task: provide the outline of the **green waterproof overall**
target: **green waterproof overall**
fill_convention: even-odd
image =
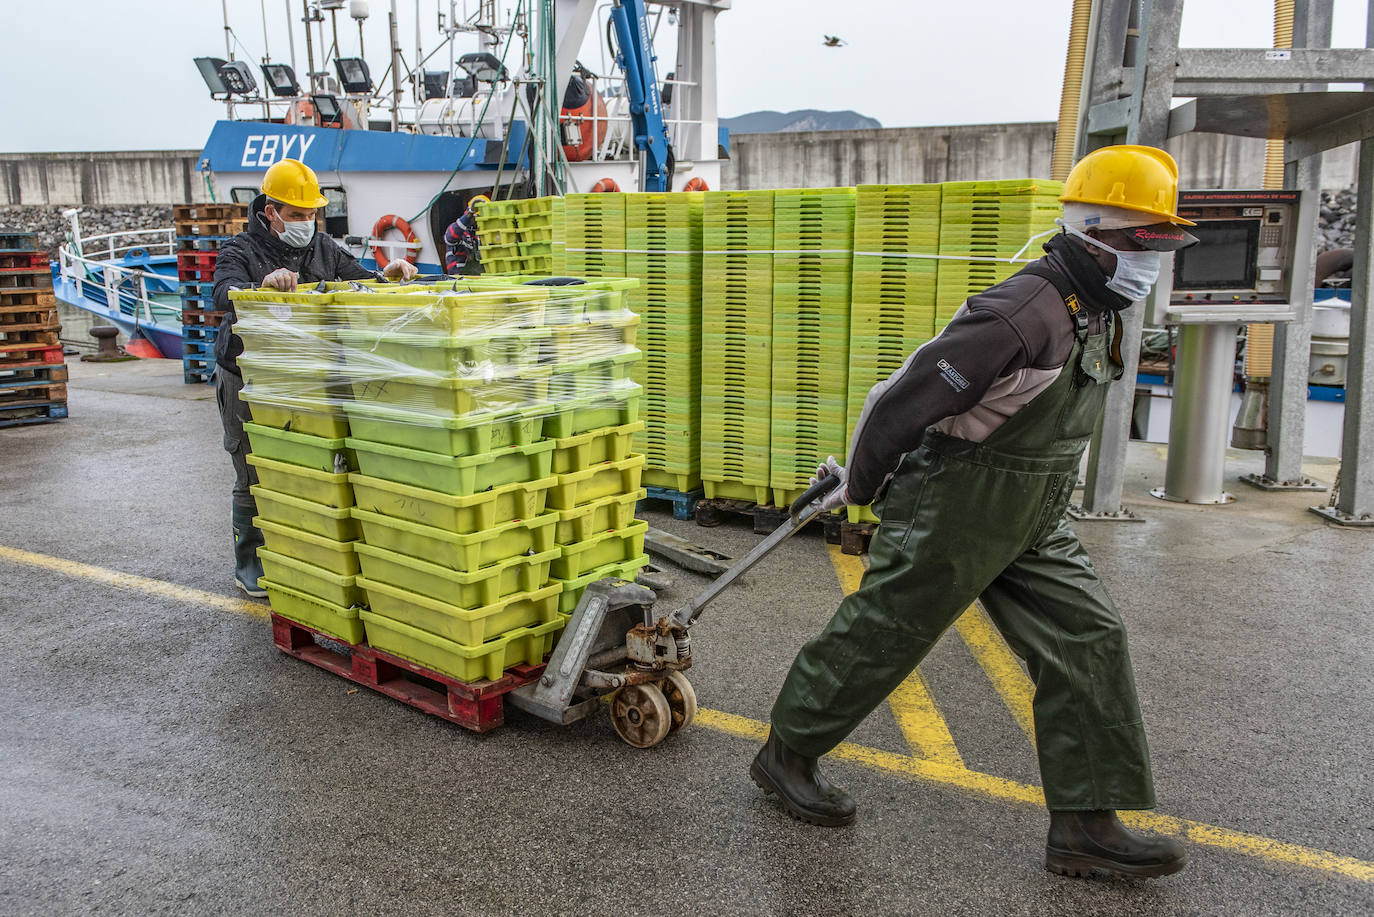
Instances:
[[[834,748],[914,670],[941,635],[978,598],[1010,646],[1026,663],[1035,687],[1033,706],[1037,750],[1047,804],[1053,810],[1147,809],[1155,806],[1153,783],[1123,621],[1064,516],[1084,450],[1101,415],[1107,389],[1118,368],[1109,356],[1108,333],[1089,335],[1076,300],[1066,297],[1079,329],[1071,355],[1055,381],[983,442],[975,443],[928,430],[920,447],[904,457],[877,509],[882,521],[870,544],[870,564],[857,591],[845,598],[825,630],[800,650],[772,711],[772,725],[789,749],[816,758]]]

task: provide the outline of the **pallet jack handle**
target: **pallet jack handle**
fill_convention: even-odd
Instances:
[[[696,597],[673,613],[671,621],[683,628],[688,628],[694,623],[706,606],[724,591],[741,575],[808,523],[820,512],[814,503],[834,489],[840,482],[839,476],[827,475],[814,483],[790,505],[788,520],[779,527]]]

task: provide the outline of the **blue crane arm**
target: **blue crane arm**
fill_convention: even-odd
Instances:
[[[642,191],[669,191],[671,155],[667,127],[663,117],[662,103],[644,0],[614,0],[610,14],[618,42],[617,61],[625,75],[636,148],[640,151],[643,160]]]

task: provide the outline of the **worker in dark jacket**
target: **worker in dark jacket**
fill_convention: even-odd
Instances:
[[[1117,146],[1090,153],[1065,182],[1063,231],[1045,244],[1045,256],[1007,280],[966,301],[940,335],[917,350],[898,371],[870,391],[851,441],[847,469],[831,459],[816,475],[841,478],[824,507],[874,504],[882,521],[871,542],[870,566],[823,632],[801,648],[772,711],[770,736],[751,766],[752,779],[796,817],[821,825],[844,825],[855,819],[856,803],[817,770],[817,759],[838,744],[913,671],[941,635],[978,598],[1033,679],[1036,743],[1050,823],[1045,865],[1062,874],[1086,875],[1093,870],[1149,878],[1183,869],[1186,852],[1174,839],[1137,835],[1120,824],[1116,810],[1153,808],[1156,798],[1122,619],[1064,516],[1085,448],[1101,417],[1108,384],[1121,372],[1119,312],[1147,295],[1158,274],[1160,253],[1195,242],[1176,213],[1177,167],[1169,154],[1149,147]]]
[[[215,343],[217,370],[216,395],[224,431],[223,447],[230,453],[235,471],[232,507],[232,523],[235,547],[235,582],[248,596],[266,596],[257,582],[263,573],[256,551],[263,544],[260,530],[252,524],[257,509],[249,487],[257,483],[255,470],[246,462],[247,444],[242,424],[250,419],[249,406],[238,398],[244,383],[236,359],[243,352],[242,340],[230,330],[235,317],[229,290],[265,287],[282,291],[294,290],[298,283],[343,280],[378,279],[378,274],[365,268],[329,236],[316,233],[316,212],[326,204],[314,171],[300,161],[285,158],[268,169],[261,185],[262,194],[251,205],[247,229],[225,244],[216,259],[214,283],[215,309],[228,312]],[[408,280],[417,273],[415,266],[398,257],[388,264],[383,276],[393,280]]]

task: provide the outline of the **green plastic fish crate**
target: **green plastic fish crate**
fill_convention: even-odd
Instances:
[[[345,608],[365,604],[367,598],[356,582],[354,575],[340,575],[324,568],[263,548],[258,551],[265,578],[275,584],[288,587],[316,599]]]
[[[475,609],[489,606],[510,595],[542,589],[548,582],[551,562],[561,554],[558,548],[532,555],[519,555],[468,573],[463,573],[400,553],[364,543],[356,546],[362,575],[365,579],[419,594],[435,601],[465,609]],[[388,613],[373,603],[372,610]]]
[[[582,595],[588,585],[602,579],[611,578],[634,582],[640,570],[649,564],[650,558],[645,554],[627,561],[610,564],[590,571],[574,579],[562,581],[563,590],[560,596],[560,613],[569,615],[575,610]]]
[[[353,505],[354,499],[347,473],[327,473],[250,454],[245,458],[248,463],[256,468],[261,485],[273,491],[293,496],[332,508],[347,508]]]
[[[346,472],[355,467],[352,453],[345,445],[346,440],[342,438],[330,439],[263,426],[253,423],[244,423],[243,428],[248,435],[252,453],[273,460],[330,473]]]
[[[498,289],[486,284],[456,281],[428,286],[422,285],[394,286],[390,291],[335,293],[335,300],[351,328],[358,330],[404,331],[445,336],[459,336],[502,328],[538,327],[544,323],[544,309],[549,297],[548,288],[511,285]]]
[[[355,492],[356,505],[365,510],[458,534],[474,534],[514,520],[535,518],[544,513],[548,490],[557,483],[557,477],[551,475],[540,480],[514,482],[467,496],[454,496],[436,491],[354,473],[349,476]]]
[[[346,443],[356,454],[359,470],[367,476],[434,490],[456,496],[468,496],[490,488],[521,481],[532,481],[549,477],[554,443],[550,441],[506,447],[487,453],[465,456],[449,456],[386,444],[369,442],[350,437]]]
[[[359,529],[348,508],[336,508],[272,490],[262,485],[252,485],[251,490],[260,516],[270,521],[302,530],[334,541],[352,541],[359,537]]]
[[[563,439],[604,427],[621,426],[639,420],[644,394],[643,386],[632,384],[627,386],[619,387],[603,395],[565,401],[555,406],[557,410],[545,417],[543,433],[546,438]]]
[[[518,409],[529,404],[547,400],[550,368],[546,366],[506,366],[492,368],[490,373],[461,377],[418,374],[408,375],[385,375],[353,381],[352,386],[355,401],[444,416],[457,416],[479,411],[498,412]]]
[[[630,456],[620,461],[604,463],[581,471],[559,475],[557,484],[548,491],[547,505],[551,510],[567,510],[592,501],[616,494],[625,494],[638,491],[646,457],[641,454]]]
[[[569,545],[584,541],[602,533],[615,529],[623,529],[632,524],[638,501],[647,498],[647,491],[642,488],[631,493],[610,495],[567,510],[558,511],[559,520],[555,529],[555,540],[558,545]]]
[[[333,439],[346,437],[349,433],[348,420],[340,405],[323,405],[286,396],[275,396],[261,393],[251,388],[244,388],[240,393],[240,398],[249,405],[253,422],[260,425],[302,434]]]
[[[543,419],[549,409],[542,405],[532,405],[518,411],[506,414],[478,412],[454,416],[446,416],[407,411],[381,405],[350,402],[345,405],[354,438],[371,442],[393,445],[448,456],[464,456],[482,454],[511,445],[527,445],[542,438]]]
[[[264,577],[259,580],[259,585],[266,590],[272,611],[279,616],[306,626],[347,643],[356,645],[365,642],[364,628],[358,608],[346,607],[325,601],[280,584],[274,583]]]
[[[339,338],[352,370],[371,371],[370,375],[384,375],[398,371],[405,373],[419,371],[447,376],[482,375],[493,366],[538,364],[552,330],[545,328],[514,328],[498,327],[466,335],[450,336],[405,332],[339,330]]]
[[[565,616],[541,625],[517,629],[476,647],[468,647],[393,619],[364,611],[359,613],[364,623],[369,644],[377,649],[461,681],[470,682],[499,679],[507,667],[520,664],[537,665],[548,654],[557,635],[566,624]]]
[[[643,546],[648,527],[647,520],[637,520],[622,529],[607,531],[580,542],[561,546],[561,556],[553,561],[551,568],[552,575],[559,580],[575,579],[583,573],[609,564],[625,562],[643,554]]]
[[[362,525],[363,540],[366,544],[429,561],[465,573],[529,552],[540,553],[550,550],[554,544],[554,527],[559,519],[554,512],[526,520],[513,520],[476,533],[458,534],[392,517],[385,516],[355,507],[352,512]]]
[[[517,629],[559,620],[558,598],[563,586],[556,582],[533,591],[512,594],[481,607],[462,608],[418,592],[360,577],[361,584],[368,594],[370,612],[452,641],[462,646],[476,648],[488,641]]]
[[[323,568],[328,571],[341,576],[355,575],[360,571],[352,543],[326,538],[301,529],[269,521],[260,516],[255,516],[252,523],[263,531],[265,547],[270,551]]]
[[[584,470],[592,465],[612,461],[619,461],[629,456],[635,435],[644,429],[644,421],[609,428],[604,428],[575,436],[556,440],[552,468],[554,475]]]

